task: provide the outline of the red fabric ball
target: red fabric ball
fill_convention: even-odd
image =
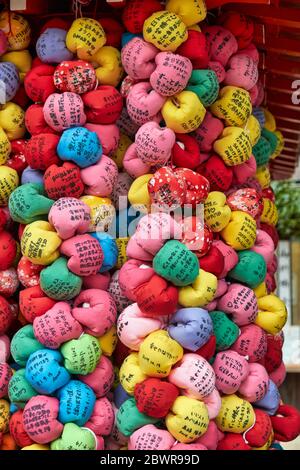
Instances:
[[[39,285],[40,273],[45,266],[39,265],[35,265],[28,259],[23,255],[18,264],[17,268],[17,272],[19,280],[23,286],[27,288],[37,286]]]
[[[23,424],[23,410],[19,410],[17,411],[11,415],[9,425],[9,430],[11,435],[15,441],[18,446],[22,448],[22,447],[29,446],[34,443],[28,435],[25,430]]]
[[[56,68],[54,74],[54,83],[57,89],[61,92],[69,92],[78,94],[82,94],[94,90],[97,85],[97,79],[95,71],[93,66],[88,62],[80,60],[74,60],[70,61],[64,61],[59,64]]]
[[[277,284],[276,280],[275,275],[268,272],[267,273],[265,278],[265,282],[268,294],[272,293],[276,290],[277,286]]]
[[[216,339],[215,335],[212,335],[209,339],[206,344],[196,351],[195,354],[197,354],[201,356],[207,360],[207,361],[211,359],[214,355],[216,351]],[[190,353],[190,351],[186,351],[186,353]]]
[[[43,65],[35,66],[30,72],[28,72],[24,80],[25,91],[31,100],[35,102],[40,102],[44,103],[50,95],[56,91],[55,84],[54,86],[53,76],[55,69],[52,65]]]
[[[300,414],[298,410],[294,407],[289,405],[280,405],[275,416],[270,416],[274,432],[275,439],[282,442],[286,442],[294,440],[300,433]]]
[[[277,248],[279,241],[279,236],[276,228],[275,227],[265,223],[261,223],[260,226],[260,228],[264,231],[269,234],[272,239],[273,240],[275,249]]]
[[[181,176],[174,173],[171,168],[167,167],[163,167],[157,170],[151,179],[148,183],[148,189],[151,200],[153,204],[157,204],[162,207],[176,208],[181,206],[184,204],[186,193],[186,185],[184,180]]]
[[[241,434],[227,433],[226,433],[223,439],[219,441],[217,448],[217,450],[232,451],[244,451],[251,450],[250,446],[246,444]]]
[[[1,207],[0,209],[0,230],[1,232],[4,228],[7,222],[7,217],[5,212]]]
[[[3,271],[9,268],[13,263],[15,259],[17,251],[17,246],[16,242],[10,233],[6,232],[7,231],[3,231],[1,232],[0,233],[0,271]]]
[[[232,184],[233,176],[233,172],[232,168],[226,166],[223,161],[220,157],[216,155],[212,155],[206,162],[197,169],[197,171],[207,178],[211,186],[210,191],[219,191],[223,192],[228,190]]]
[[[59,159],[56,152],[57,148],[60,138],[56,135],[48,133],[42,133],[44,134],[35,135],[31,137],[27,144],[25,151],[25,157],[28,164],[31,168],[39,170],[45,170],[49,167],[54,164],[58,164],[60,160]]]
[[[175,385],[155,378],[149,378],[136,385],[134,391],[134,396],[138,410],[142,413],[155,418],[162,418],[166,416],[179,394],[179,391]]]
[[[263,411],[257,408],[254,408],[255,418],[255,422],[254,426],[249,429],[245,434],[245,438],[248,443],[251,447],[256,447],[258,448],[263,446],[268,440],[272,432],[272,423],[269,415]]]
[[[123,34],[125,30],[123,26],[116,20],[114,18],[108,17],[104,17],[99,19],[99,21],[105,32],[106,36],[106,46],[111,46],[120,49],[121,45],[122,34]]]
[[[39,104],[33,104],[26,110],[25,117],[25,124],[28,131],[31,135],[36,135],[40,134],[47,133],[55,134],[55,132],[46,122],[44,118],[43,106]]]
[[[13,266],[8,269],[0,271],[0,295],[2,295],[6,297],[10,297],[15,294],[19,286],[19,282],[16,270]]]
[[[141,285],[135,290],[136,300],[140,309],[146,317],[147,316],[152,317],[164,315],[171,315],[176,312],[178,303],[178,289],[170,284],[164,279],[155,273],[149,281]]]
[[[123,105],[123,100],[121,94],[113,86],[107,85],[102,85],[97,88],[97,90],[91,91],[84,94],[82,96],[83,101],[86,108],[85,110],[87,118],[87,122],[91,123],[100,124],[112,124],[116,122],[120,117]]]
[[[46,191],[49,198],[56,200],[62,197],[72,197],[79,198],[83,194],[84,190],[84,185],[81,179],[80,168],[75,164],[66,162],[61,166],[55,165],[51,165],[46,171],[44,175],[44,186]]]
[[[199,146],[195,138],[189,135],[185,134],[176,134],[176,142],[172,150],[172,163],[177,167],[181,167],[190,169],[194,170],[200,165],[201,157],[200,153]]]
[[[9,382],[13,374],[11,367],[6,363],[4,362],[5,363],[0,363],[0,399],[7,396],[8,392],[8,388]]]
[[[122,19],[124,24],[126,28],[130,33],[137,34],[143,32],[143,25],[146,19],[151,16],[155,12],[163,10],[160,3],[158,0],[147,0],[146,2],[143,0],[129,0],[126,4],[123,12]]]
[[[27,288],[20,292],[19,300],[20,306],[20,310],[25,319],[31,324],[35,318],[41,316],[49,310],[55,305],[56,301],[47,297],[41,289],[40,286],[35,286],[33,287]]]
[[[205,35],[201,32],[193,30],[188,30],[188,38],[175,52],[190,59],[193,65],[193,69],[204,69],[208,68],[208,64],[209,60],[207,44]]]
[[[24,84],[21,84],[18,89],[16,94],[12,100],[12,102],[13,102],[18,105],[23,109],[24,109],[27,107],[30,100],[26,92]]]
[[[186,168],[179,168],[174,170],[175,176],[182,178],[185,182],[186,188],[184,204],[189,204],[195,207],[199,204],[204,202],[207,198],[210,190],[210,183],[205,177],[194,171]]]
[[[126,358],[130,353],[130,349],[123,344],[119,339],[117,342],[117,344],[114,353],[114,358],[113,362],[116,366],[120,368],[122,364]]]
[[[272,335],[267,335],[267,351],[264,357],[260,362],[266,369],[269,374],[276,370],[280,365],[282,361],[282,349],[283,343],[281,337]]]
[[[188,249],[192,251],[196,254],[198,258],[205,256],[209,251],[212,245],[213,241],[213,233],[208,225],[204,223],[201,219],[195,216],[191,216],[189,217],[185,217],[182,224],[182,236],[181,241]]]
[[[234,11],[227,11],[221,15],[218,19],[218,24],[222,25],[226,29],[230,31],[235,37],[238,43],[238,48],[243,49],[247,47],[253,40],[254,30],[254,25],[253,21],[250,17],[238,12]]]
[[[9,158],[5,165],[16,170],[17,171],[20,176],[27,166],[27,163],[25,157],[25,150],[27,142],[27,141],[23,139],[21,139],[17,140],[11,141],[11,153]]]
[[[262,214],[263,208],[263,202],[260,194],[253,188],[242,188],[237,190],[230,194],[227,198],[227,203],[232,211],[242,211],[247,213],[254,218],[258,217]]]
[[[202,257],[201,258],[200,262],[200,266],[204,271],[209,272],[213,274],[219,278],[219,276],[223,273],[224,269],[224,258],[220,250],[216,247],[212,245],[208,253]]]
[[[270,187],[269,187],[262,190],[262,197],[265,198],[270,199],[274,204],[275,202],[275,194],[272,188]]]
[[[0,336],[6,333],[6,332],[12,323],[14,318],[11,310],[10,305],[6,299],[0,295]]]
[[[65,20],[61,18],[57,17],[49,20],[44,24],[40,31],[40,36],[44,31],[45,33],[46,29],[53,28],[63,29],[63,30],[67,31],[70,29],[71,25],[71,21]]]

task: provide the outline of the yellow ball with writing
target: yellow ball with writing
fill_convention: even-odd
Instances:
[[[219,97],[210,107],[211,112],[217,117],[225,121],[226,126],[239,126],[243,127],[246,123],[250,116],[252,111],[252,107],[251,100],[249,92],[242,88],[231,86],[225,86],[220,90]]]
[[[32,57],[29,51],[27,50],[24,50],[20,51],[12,51],[5,54],[1,57],[1,61],[5,61],[14,63],[19,71],[21,84],[22,82],[23,84],[26,74],[31,70],[32,64]]]
[[[175,52],[180,45],[187,40],[188,34],[186,26],[179,16],[174,13],[165,10],[153,13],[144,23],[143,30],[143,34],[144,40],[152,44],[160,50],[163,51],[170,51]]]
[[[177,133],[189,133],[197,129],[201,124],[206,114],[206,110],[196,94],[191,91],[184,91],[168,98],[163,106],[161,111],[167,127],[168,127]]]
[[[124,71],[121,60],[121,55],[119,50],[111,46],[104,46],[93,56],[92,60],[96,67],[96,75],[100,85],[109,85],[117,87],[120,82],[123,75]]]
[[[151,204],[151,200],[148,189],[148,183],[153,176],[153,174],[145,174],[135,179],[132,184],[129,190],[128,195],[128,200],[132,206],[139,206],[143,212],[148,212]]]
[[[249,135],[248,135],[243,128],[230,126],[225,128],[224,129],[221,135],[214,143],[213,148],[218,155],[223,159],[224,163],[228,166],[232,166],[239,165],[249,160],[252,153],[252,147]]]
[[[120,133],[120,138],[118,148],[112,153],[111,157],[115,162],[117,165],[119,170],[122,170],[123,166],[123,160],[126,152],[130,145],[133,143],[131,139],[125,134],[121,132]]]
[[[179,288],[179,304],[185,307],[202,307],[206,305],[213,300],[217,289],[218,282],[217,277],[213,274],[200,269],[199,274],[195,280],[192,285]]]
[[[11,102],[7,102],[0,110],[0,126],[2,127],[10,141],[19,139],[23,138],[26,132],[25,121],[25,114],[22,108],[18,104]]]
[[[261,128],[259,122],[254,115],[251,114],[244,127],[244,132],[248,135],[252,146],[256,145],[261,135]]]
[[[258,299],[258,313],[254,323],[264,329],[267,333],[275,335],[281,331],[285,324],[287,319],[287,311],[285,303],[277,296],[273,294],[269,294]]]
[[[0,206],[7,206],[9,198],[12,192],[18,187],[19,181],[19,177],[17,171],[4,165],[0,165]]]
[[[9,157],[11,150],[11,146],[10,142],[6,133],[2,127],[0,127],[0,165],[1,165],[5,164]]]
[[[209,194],[204,204],[204,215],[205,221],[209,226],[213,232],[219,232],[225,228],[229,222],[231,215],[231,211],[230,207],[226,203],[226,197],[224,193],[217,191],[213,191],[209,193]]]
[[[256,223],[253,217],[246,213],[241,211],[233,211],[229,222],[227,226],[221,231],[221,235],[226,243],[237,251],[250,249],[254,245],[256,238]]]
[[[83,18],[85,17],[74,20],[66,36],[66,46],[72,53],[77,54],[78,58],[87,61],[92,61],[93,57],[106,42],[106,35],[101,25],[97,20],[90,18]]]
[[[31,29],[29,23],[26,18],[14,12],[9,12],[5,9],[0,15],[0,28],[5,34],[8,40],[8,51],[19,51],[28,48],[31,38]]]
[[[129,237],[125,237],[121,238],[118,238],[116,239],[116,243],[118,247],[118,257],[116,265],[116,269],[121,269],[121,268],[125,263],[127,260],[127,255],[126,251],[129,240]]]
[[[120,382],[125,391],[130,395],[134,394],[135,385],[145,380],[147,376],[142,370],[139,364],[138,353],[132,353],[128,356],[127,356],[120,368],[119,375]]]
[[[256,178],[260,185],[261,185],[262,189],[265,189],[269,187],[271,182],[271,177],[270,172],[268,167],[264,166],[260,167],[259,167],[256,172]]]
[[[268,109],[264,108],[263,109],[265,120],[265,122],[264,127],[268,130],[272,132],[274,132],[276,129],[276,121],[274,116]]]
[[[174,402],[165,420],[167,428],[170,433],[177,440],[182,443],[189,443],[194,441],[206,433],[209,423],[208,411],[205,402],[184,396],[178,396]]]
[[[116,326],[114,324],[104,335],[98,338],[98,342],[102,352],[103,355],[110,357],[113,353],[116,347],[118,339],[117,334]]]
[[[8,431],[10,414],[10,407],[9,402],[3,399],[0,399],[0,433],[5,433]]]
[[[166,4],[166,10],[177,14],[186,25],[187,26],[191,26],[202,21],[206,18],[207,12],[206,5],[204,0],[168,0]]]
[[[222,400],[221,408],[219,413],[215,420],[217,426],[220,431],[241,434],[251,427],[255,421],[255,414],[252,405],[247,401],[239,397],[235,394],[224,396],[223,395]]]
[[[91,211],[90,214],[90,223],[88,228],[88,232],[93,232],[98,231],[103,232],[107,232],[111,226],[113,222],[115,215],[115,209],[110,199],[108,198],[103,198],[95,196],[87,195],[80,198],[83,202],[89,206]]]
[[[271,200],[267,198],[263,198],[263,211],[260,218],[261,222],[266,223],[270,225],[276,226],[278,222],[278,211],[276,206]]]
[[[22,254],[34,264],[41,265],[48,265],[53,263],[60,255],[60,254],[58,249],[62,241],[52,226],[47,221],[36,221],[26,226],[21,239],[21,248]]]
[[[181,345],[170,337],[167,331],[163,330],[157,330],[146,337],[140,346],[140,349],[138,355],[140,367],[144,374],[152,377],[156,377],[160,378],[168,376],[173,365],[180,361],[183,355],[183,349]]]

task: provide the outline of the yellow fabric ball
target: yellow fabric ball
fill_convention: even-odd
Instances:
[[[237,251],[250,249],[254,245],[256,238],[256,223],[252,216],[244,212],[240,211],[233,211],[229,222],[227,226],[221,231],[221,235],[225,242]]]
[[[226,197],[224,193],[216,191],[209,192],[209,194],[204,204],[204,215],[205,221],[209,226],[213,232],[219,232],[225,228],[229,222],[231,215],[231,211],[230,207],[226,203]]]
[[[268,130],[272,132],[274,132],[276,129],[276,123],[274,115],[267,109],[265,108],[263,108],[263,110],[265,118],[265,122],[264,127]]]
[[[278,222],[278,211],[276,206],[271,200],[267,198],[263,198],[263,211],[261,215],[261,222],[266,223],[270,225],[276,226]]]
[[[242,128],[236,127],[225,127],[220,137],[214,143],[213,148],[218,155],[223,159],[224,163],[228,166],[233,166],[241,164],[249,160],[252,153],[252,147],[250,139],[248,135]]]
[[[120,138],[118,148],[112,153],[111,157],[115,162],[117,165],[119,170],[122,170],[123,166],[123,160],[126,152],[130,145],[133,143],[131,139],[125,134],[121,132],[120,134]]]
[[[100,85],[110,85],[116,87],[118,86],[123,75],[124,70],[122,64],[121,59],[121,55],[118,49],[111,46],[104,46],[93,56],[92,60],[96,65],[96,75]]]
[[[256,178],[260,185],[261,185],[262,189],[265,189],[269,187],[271,182],[271,177],[270,172],[268,167],[264,166],[260,167],[259,167],[256,172]]]
[[[18,187],[19,181],[19,177],[17,171],[13,169],[3,165],[1,165],[0,168],[0,206],[7,206],[9,198],[12,192]]]
[[[166,425],[168,430],[173,437],[180,442],[185,443],[193,442],[207,432],[209,421],[208,411],[206,405],[201,401],[184,396],[178,396],[174,402],[170,411],[166,417]]]
[[[5,131],[0,126],[0,165],[1,165],[5,164],[9,157],[11,150],[11,145],[7,135]]]
[[[45,451],[50,450],[49,446],[41,444],[32,444],[32,445],[24,447],[20,450],[25,451]]]
[[[253,289],[253,290],[257,298],[257,299],[265,296],[268,295],[267,287],[265,282],[262,282],[260,285]]]
[[[92,61],[93,56],[98,52],[100,48],[104,46],[106,42],[106,36],[104,30],[99,22],[91,18],[77,18],[72,24],[66,36],[66,45],[69,50],[78,56],[79,59],[88,61]]]
[[[182,91],[182,92],[167,99],[161,111],[167,127],[168,127],[177,133],[189,133],[197,129],[201,124],[206,114],[206,110],[196,94],[191,91]]]
[[[0,433],[5,433],[8,431],[10,414],[10,407],[9,402],[3,399],[0,399]]]
[[[219,97],[210,107],[212,113],[217,117],[225,121],[226,126],[244,126],[249,118],[252,111],[252,107],[250,95],[247,91],[242,88],[231,86],[225,86],[220,90]]]
[[[110,199],[87,195],[80,198],[83,202],[89,206],[91,210],[90,217],[91,215],[90,223],[88,228],[88,232],[93,232],[97,231],[103,232],[107,232],[111,226],[113,222],[115,215],[115,210]]]
[[[0,28],[5,34],[8,40],[8,51],[17,51],[25,49],[29,46],[31,38],[31,28],[26,18],[14,12],[9,12],[6,10],[0,14]]]
[[[224,396],[223,395],[221,408],[219,413],[215,420],[218,427],[222,432],[229,432],[234,433],[241,434],[251,427],[255,422],[255,414],[251,404],[247,401],[241,398],[234,394],[230,395]]]
[[[116,239],[116,243],[118,247],[118,257],[116,267],[116,269],[121,269],[121,268],[125,263],[127,260],[127,255],[126,251],[129,240],[129,237],[124,237],[126,238],[118,238]]]
[[[175,52],[180,45],[187,40],[188,34],[186,26],[179,16],[174,13],[165,10],[153,13],[144,23],[143,30],[143,34],[144,40],[152,44],[160,50],[163,51],[170,51]]]
[[[196,31],[201,32],[201,29],[199,25],[197,24],[193,24],[195,25],[190,26],[186,29],[188,29],[188,31],[192,30]]]
[[[131,205],[137,206],[141,206],[141,211],[143,208],[143,212],[147,212],[151,205],[151,201],[148,189],[148,183],[153,176],[153,174],[145,174],[135,179],[132,184],[129,190],[128,195],[128,199]]]
[[[287,310],[284,302],[280,298],[273,294],[270,294],[265,296],[258,299],[258,314],[255,320],[255,323],[267,332],[274,335],[280,332],[284,326],[286,322],[287,318]]]
[[[119,375],[120,382],[125,391],[130,395],[134,394],[135,385],[145,380],[147,376],[142,370],[139,364],[138,353],[132,353],[128,356],[127,356],[120,368]]]
[[[7,102],[0,110],[0,126],[2,127],[10,141],[19,139],[23,138],[26,132],[25,123],[25,114],[22,108],[18,105],[12,102]]]
[[[144,374],[152,377],[156,377],[160,378],[168,376],[173,365],[179,361],[180,361],[183,355],[183,349],[179,343],[170,337],[167,331],[163,330],[157,330],[146,337],[140,346],[138,357],[140,367]]]
[[[14,63],[19,71],[21,84],[22,84],[27,73],[31,70],[32,66],[32,58],[30,52],[27,50],[23,50],[21,51],[15,51],[9,52],[5,54],[1,57],[1,61],[5,61]]]
[[[213,300],[217,289],[218,282],[217,277],[213,274],[200,269],[199,274],[194,282],[189,286],[183,287],[179,289],[179,304],[185,307],[202,307],[206,305]]]
[[[116,347],[118,339],[117,334],[116,326],[114,324],[104,335],[98,338],[98,342],[102,352],[105,356],[109,356],[110,357],[113,353]]]
[[[250,116],[246,123],[244,127],[244,130],[249,137],[252,146],[256,145],[261,135],[261,128],[259,122],[254,115],[250,115]]]
[[[21,239],[21,246],[22,254],[28,258],[33,264],[44,265],[48,265],[54,262],[60,255],[59,251],[58,249],[62,241],[52,226],[47,221],[36,221],[26,226]]]
[[[177,14],[186,25],[187,26],[191,26],[197,23],[202,21],[206,18],[207,12],[206,5],[203,0],[168,0],[166,4],[166,10]]]

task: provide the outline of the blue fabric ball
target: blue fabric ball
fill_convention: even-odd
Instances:
[[[196,351],[208,342],[209,338],[213,333],[213,323],[211,318],[207,311],[201,308],[182,308],[176,312],[171,319],[168,329],[169,335],[186,349],[192,351]]]
[[[17,92],[19,88],[20,82],[19,73],[17,67],[11,62],[2,62],[0,65],[0,104],[5,104],[13,99]]]
[[[65,161],[72,161],[82,168],[85,168],[95,164],[99,161],[103,153],[101,144],[97,134],[83,127],[77,127],[65,130],[60,139],[57,149],[58,156]]]
[[[64,424],[72,422],[79,426],[83,426],[90,418],[92,414],[96,400],[96,396],[93,390],[86,384],[78,380],[72,380],[68,383],[57,392],[57,397],[60,401],[58,418],[60,422]]]
[[[102,249],[104,256],[103,263],[101,267],[100,272],[101,273],[108,271],[116,265],[118,257],[118,248],[115,239],[110,235],[104,232],[94,232],[89,234],[94,237],[99,243]]]
[[[58,350],[43,349],[35,352],[30,355],[26,365],[25,378],[38,393],[49,395],[65,385],[70,379],[70,375],[64,367],[60,365],[63,361],[63,357]]]
[[[41,61],[48,64],[57,63],[57,64],[63,61],[69,61],[73,59],[73,53],[68,50],[66,44],[66,37],[67,33],[65,30],[57,28],[47,28],[41,35],[37,41],[36,46],[36,51],[38,56]]]

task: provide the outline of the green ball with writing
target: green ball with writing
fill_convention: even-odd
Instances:
[[[263,128],[262,130],[262,134],[261,134],[269,143],[271,147],[271,151],[272,155],[274,153],[276,149],[278,144],[278,140],[279,140],[277,136],[274,132],[267,130],[269,129]]]
[[[71,450],[76,451],[83,450],[89,451],[97,449],[97,444],[94,433],[87,428],[82,428],[73,423],[67,423],[64,427],[61,437],[51,442],[50,449],[59,451],[64,450]]]
[[[198,97],[203,105],[207,107],[214,103],[218,97],[219,91],[219,84],[218,79],[216,73],[212,70],[208,70],[203,69],[199,70],[193,70],[187,86],[186,90],[194,92]]]
[[[30,355],[38,350],[45,349],[45,346],[40,343],[35,337],[32,325],[31,324],[23,327],[15,333],[12,339],[10,348],[12,357],[17,364],[21,366],[25,366]]]
[[[102,352],[98,340],[94,337],[88,334],[84,334],[77,339],[71,340],[65,343],[61,346],[60,350],[64,358],[64,366],[70,374],[74,374],[85,375],[92,373],[95,369],[100,359]]]
[[[256,288],[260,284],[264,281],[266,276],[267,270],[267,266],[265,261],[262,255],[253,251],[245,250],[238,252],[238,256],[239,260],[236,266],[229,272],[228,276],[232,279],[240,282],[246,285],[252,289]]]
[[[240,331],[238,327],[235,323],[231,321],[225,313],[221,311],[211,311],[210,314],[213,324],[213,328],[214,334],[216,338],[216,350],[220,351],[228,349],[237,339],[239,335],[239,331]]]
[[[121,405],[117,413],[116,417],[116,421],[117,427],[120,432],[126,436],[130,436],[133,432],[142,427],[148,424],[154,424],[161,420],[158,418],[153,418],[142,413],[140,413],[136,406],[135,400],[134,398],[130,398]]]
[[[68,268],[67,263],[67,259],[63,257],[60,257],[52,264],[41,271],[40,280],[40,284],[41,288],[45,294],[49,297],[53,299],[60,300],[71,300],[80,293],[82,285],[82,279],[78,276],[71,272]]]
[[[20,369],[15,372],[10,380],[8,388],[8,395],[10,402],[18,407],[23,409],[28,401],[34,396],[38,396],[38,393],[25,378],[25,369]]]
[[[9,209],[12,219],[17,222],[24,224],[29,224],[35,221],[42,220],[47,220],[47,216],[54,202],[54,201],[48,198],[42,184],[36,183],[27,183],[16,188],[11,194],[9,200]]]
[[[154,258],[153,263],[153,267],[155,272],[176,286],[186,286],[190,284],[195,280],[199,273],[199,262],[197,256],[183,244],[176,240],[170,240],[161,248]]]
[[[261,136],[257,143],[253,146],[252,150],[252,154],[254,155],[257,165],[257,167],[260,167],[266,165],[269,161],[270,157],[272,153],[271,146],[269,142],[265,137]]]

